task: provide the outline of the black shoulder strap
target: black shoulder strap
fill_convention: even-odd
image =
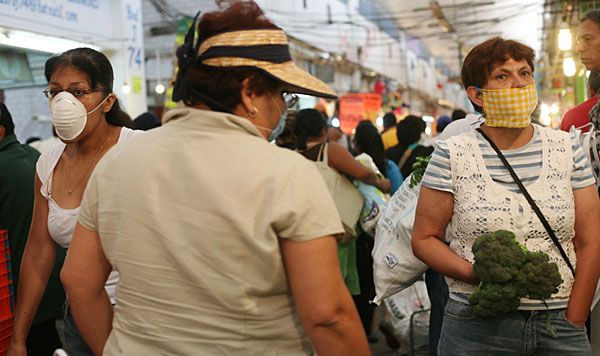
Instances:
[[[533,209],[558,249],[562,257],[573,274],[575,275],[574,269],[568,257],[550,225],[537,205],[530,195],[506,158],[495,144],[481,128],[475,129],[488,141],[504,165],[508,170],[513,179]]]

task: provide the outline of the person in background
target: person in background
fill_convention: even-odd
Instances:
[[[134,130],[140,130],[145,131],[161,126],[160,120],[153,112],[149,111],[138,116],[133,122],[133,126],[132,126]]]
[[[433,151],[433,147],[428,146],[424,146],[419,143],[422,134],[425,130],[425,124],[421,117],[409,115],[397,124],[396,132],[398,141],[397,145],[385,151],[385,156],[389,159],[397,164],[401,172],[403,177],[408,177],[412,171],[412,167],[418,156],[429,156]]]
[[[280,147],[288,149],[295,150],[296,146],[296,138],[293,132],[293,123],[295,118],[296,112],[290,110],[288,112],[284,130],[282,132],[275,141],[276,145]]]
[[[573,127],[577,128],[582,127],[582,132],[589,132],[589,126],[584,126],[590,123],[589,111],[598,103],[598,92],[600,89],[600,73],[592,71],[588,79],[589,94],[590,98],[578,105],[572,108],[563,114],[562,120],[560,124],[560,129],[567,132]]]
[[[8,230],[13,282],[14,289],[18,290],[20,278],[19,270],[26,244],[33,211],[34,194],[35,166],[39,156],[39,152],[27,145],[23,145],[18,142],[14,133],[14,125],[12,117],[5,104],[0,103],[0,230]],[[42,356],[51,355],[55,349],[62,347],[56,327],[56,321],[62,319],[65,296],[59,280],[60,265],[56,265],[52,270],[49,280],[38,309],[33,319],[30,331],[25,343],[29,355],[37,355]],[[64,249],[57,247],[57,260],[63,261],[65,253]]]
[[[314,109],[304,109],[297,113],[294,123],[293,130],[297,140],[295,149],[310,161],[318,161],[320,152],[327,149],[328,162],[329,166],[338,172],[352,179],[356,179],[377,187],[384,192],[389,192],[391,188],[390,180],[378,176],[374,171],[358,162],[346,149],[334,142],[327,143],[327,125],[322,115]],[[362,273],[367,274],[372,265],[368,267],[369,262],[362,264],[366,266],[359,271],[357,256],[357,240],[353,240],[347,243],[338,244],[338,253],[340,257],[340,265],[345,282],[350,292],[354,297],[359,307],[359,311],[366,334],[370,335],[372,316],[372,308],[361,301],[367,298],[371,293],[371,286],[367,285],[364,291],[365,298],[357,297],[363,293],[359,280]],[[370,342],[376,341],[371,337]],[[370,277],[372,281],[372,271]]]
[[[25,144],[30,145],[30,144],[41,140],[42,139],[38,136],[31,136],[33,137],[29,137],[26,141]]]
[[[254,1],[223,1],[219,10],[203,14],[198,23],[195,18],[182,44],[177,50],[178,67],[172,99],[180,104],[163,115],[163,126],[146,132],[108,154],[94,171],[85,194],[72,243],[61,276],[79,328],[97,355],[259,355],[270,354],[293,355],[369,355],[369,348],[359,318],[339,271],[335,236],[344,231],[331,196],[316,167],[295,152],[272,145],[284,128],[288,110],[299,100],[293,93],[335,98],[335,93],[325,84],[293,64],[286,34],[269,20]],[[113,267],[121,274],[114,311],[103,287]]]
[[[44,152],[52,147],[57,144],[61,142],[56,133],[56,129],[52,128],[52,133],[53,133],[52,137],[43,140],[35,141],[27,144],[36,149],[40,154]]]
[[[331,167],[351,178],[359,180],[367,184],[375,186],[385,193],[389,193],[391,189],[391,183],[389,179],[378,177],[376,173],[369,168],[364,166],[355,160],[348,150],[335,142],[331,142],[327,143],[327,125],[325,120],[321,113],[314,109],[303,109],[298,112],[294,121],[293,130],[296,137],[296,148],[303,156],[312,161],[316,161],[320,150],[323,145],[327,144],[328,160]]]
[[[593,9],[586,13],[581,19],[578,30],[576,50],[582,63],[586,69],[592,72],[600,72],[600,9]]]
[[[456,121],[464,118],[468,115],[467,114],[464,110],[460,109],[455,109],[452,113],[451,115],[452,121]]]
[[[371,335],[373,317],[375,309],[375,305],[369,302],[375,297],[375,289],[373,277],[373,260],[371,256],[374,244],[373,237],[363,232],[356,238],[356,250],[357,268],[360,284],[360,294],[353,297],[358,310],[366,333],[370,342],[377,342],[375,336]],[[385,158],[383,144],[377,128],[368,120],[363,120],[357,125],[354,138],[354,145],[357,154],[365,153],[370,156],[381,173],[390,180],[392,188],[390,193],[394,194],[401,184],[403,179],[399,169],[396,164]]]
[[[397,145],[398,143],[396,132],[397,119],[395,114],[392,112],[387,112],[383,117],[383,130],[381,133],[381,137],[385,150]]]
[[[576,50],[582,63],[586,69],[592,72],[600,73],[600,9],[593,9],[588,12],[582,17],[578,28]],[[600,304],[597,304],[592,312],[590,333],[591,337],[592,349],[595,354],[600,353]],[[587,115],[581,115],[578,117],[585,117],[593,124],[596,132],[600,132],[600,102],[596,98],[596,102],[589,111]],[[600,177],[600,164],[591,148],[589,154],[591,161],[592,168],[595,172],[595,177]],[[600,147],[596,146],[595,151],[600,152]],[[590,130],[589,126],[583,130]],[[600,195],[600,186],[597,193]],[[584,125],[589,123],[585,121]]]
[[[109,149],[134,135],[136,131],[123,127],[132,125],[129,116],[121,110],[116,96],[113,92],[113,73],[111,64],[104,54],[89,48],[76,48],[52,57],[46,61],[45,71],[48,87],[44,92],[49,101],[52,123],[61,141],[44,152],[37,161],[36,170],[33,218],[20,269],[20,277],[10,355],[24,355],[28,352],[25,342],[46,285],[53,270],[61,267],[62,261],[56,254],[57,246],[69,249],[85,187],[94,167]],[[67,310],[64,329],[64,349],[71,355],[89,355],[93,354],[80,335],[67,303]],[[118,273],[114,272],[106,287],[113,300],[115,287],[118,280]]]
[[[339,127],[329,126],[327,130],[328,142],[334,142],[340,145],[350,152],[350,153],[354,153],[354,148],[350,139],[349,136],[344,133]]]
[[[438,117],[436,127],[436,132],[438,135],[442,133],[446,127],[447,126],[452,122],[452,119],[449,117],[445,115]]]
[[[600,226],[600,206],[590,166],[579,143],[566,133],[531,124],[531,114],[537,104],[536,82],[533,75],[535,56],[533,49],[519,42],[496,37],[475,46],[465,58],[461,72],[463,85],[476,110],[483,113],[485,120],[480,129],[436,142],[436,149],[424,174],[415,216],[412,243],[413,253],[430,267],[446,276],[450,294],[446,307],[438,349],[440,355],[498,355],[502,354],[591,355],[585,324],[600,272],[600,241],[597,237]],[[555,293],[547,300],[521,299],[517,310],[492,318],[481,318],[475,314],[468,300],[480,282],[473,269],[472,245],[483,233],[505,230],[513,232],[517,241],[532,251],[544,251],[557,266],[563,281]],[[494,143],[505,156],[556,234],[576,272],[571,271],[546,229],[490,142]],[[448,223],[452,225],[450,235],[446,235]]]
[[[403,177],[397,165],[392,161],[386,158],[385,155],[382,141],[377,129],[372,123],[371,121],[363,120],[357,126],[354,138],[354,146],[357,154],[365,153],[371,157],[379,170],[391,183],[391,189],[390,194],[394,194],[402,183]]]

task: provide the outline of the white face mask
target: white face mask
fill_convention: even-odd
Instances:
[[[62,91],[53,98],[50,103],[50,107],[52,122],[53,125],[59,138],[65,141],[73,140],[83,132],[87,122],[87,115],[92,113],[100,107],[108,98],[108,96],[90,112],[86,112],[86,108],[77,98],[67,91]]]

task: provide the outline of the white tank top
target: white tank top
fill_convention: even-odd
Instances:
[[[41,189],[41,193],[47,201],[48,205],[48,230],[53,240],[63,248],[68,248],[70,244],[77,221],[79,211],[79,207],[72,209],[64,209],[57,204],[52,197],[52,178],[54,169],[66,146],[61,140],[40,155],[36,165],[36,172],[42,184]],[[113,305],[114,303],[115,288],[119,278],[118,272],[112,271],[108,279],[105,287]],[[122,127],[117,144],[124,142],[127,139],[143,131],[137,131]]]

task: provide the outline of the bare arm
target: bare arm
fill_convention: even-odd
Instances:
[[[370,351],[367,342],[359,317],[341,274],[337,254],[337,243],[333,237],[328,236],[309,241],[298,243],[284,239],[280,239],[282,253],[288,279],[299,316],[318,354],[323,355],[369,355]]]
[[[384,178],[379,178],[374,171],[356,161],[348,151],[342,146],[336,143],[328,143],[328,157],[330,165],[340,172],[367,184],[375,186],[385,193],[391,192],[391,184],[389,180]]]
[[[413,226],[412,247],[414,255],[421,260],[431,268],[449,277],[473,284],[478,283],[478,280],[473,273],[472,268],[472,264],[457,255],[443,242],[446,228],[450,221],[452,216],[454,203],[452,194],[450,193],[429,188],[422,186],[420,192],[416,212],[415,221]]]
[[[56,246],[49,233],[47,224],[48,214],[48,206],[45,198],[41,195],[40,190],[42,183],[36,174],[34,199],[33,216],[28,238],[21,263],[13,333],[9,354],[14,355],[24,355],[26,339],[54,266],[56,258]]]
[[[97,233],[89,230],[77,223],[72,241],[61,273],[61,277],[77,327],[87,344],[96,355],[101,355],[107,339],[112,329],[113,309],[109,298],[104,287],[112,268],[105,256]]]
[[[574,191],[575,207],[575,236],[573,241],[577,258],[575,280],[572,288],[567,310],[567,318],[574,323],[584,325],[588,316],[590,307],[598,280],[600,273],[600,265],[598,261],[600,258],[600,240],[597,235],[600,231],[600,204],[595,185]]]

